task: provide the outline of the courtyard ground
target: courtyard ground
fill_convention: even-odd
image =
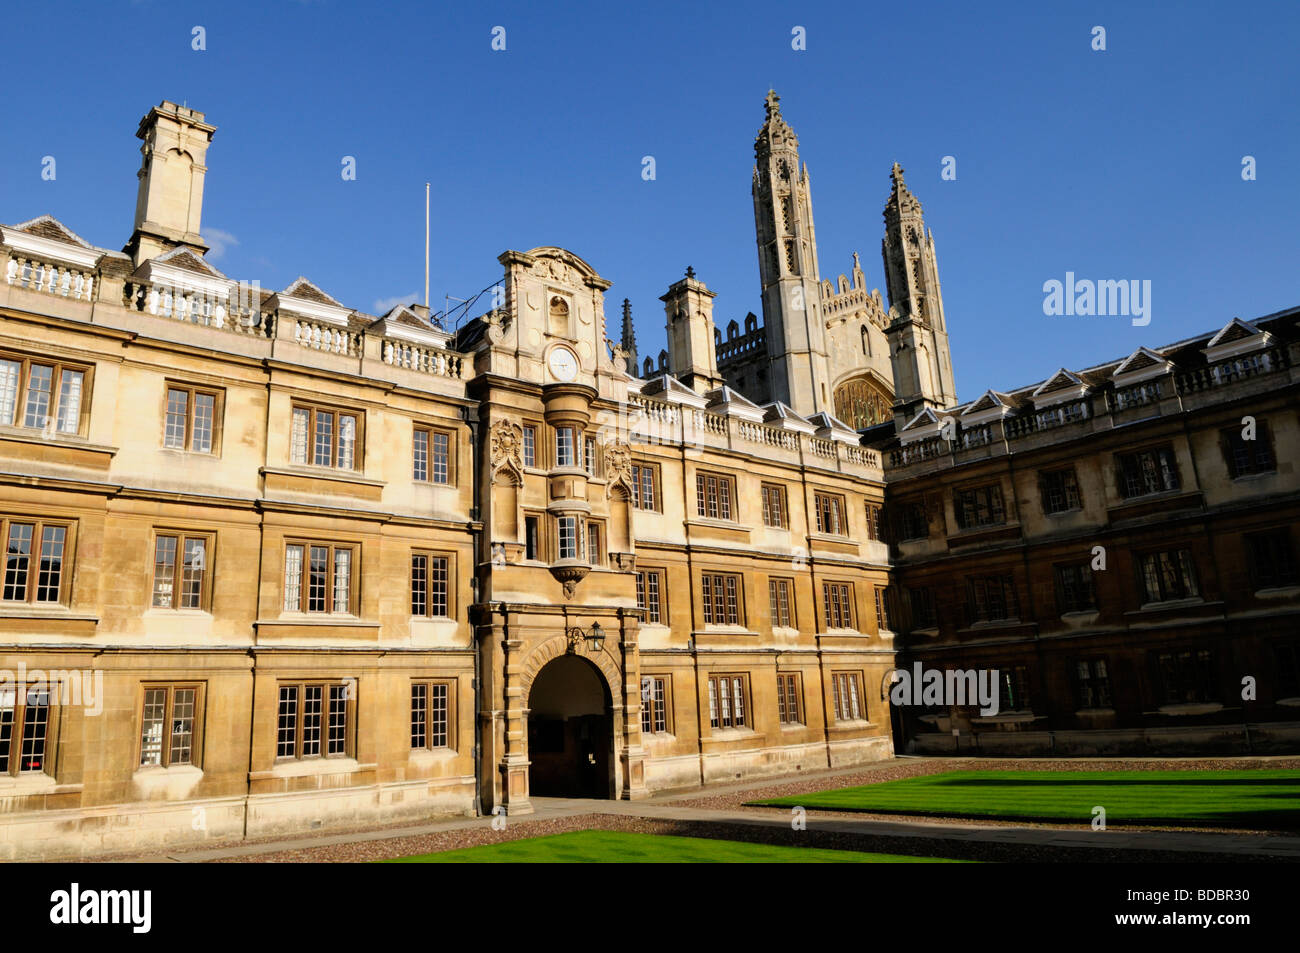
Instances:
[[[952,772],[747,802],[752,805],[859,812],[1087,823],[1100,811],[1105,825],[1192,826],[1267,831],[1300,830],[1300,771],[1272,770],[1240,771],[953,771]]]
[[[955,862],[942,859],[852,851],[769,845],[719,839],[591,830],[584,830],[393,859],[389,863],[842,863],[910,863]]]
[[[804,804],[804,830],[796,829],[794,808],[745,806],[751,802],[864,786],[961,770],[1033,771],[1047,777],[1073,771],[1300,771],[1300,758],[1067,760],[1063,759],[959,759],[903,757],[868,765],[720,785],[633,801],[535,798],[535,813],[501,818],[455,818],[283,837],[197,845],[156,854],[94,858],[98,860],[161,862],[357,862],[392,859],[577,831],[611,831],[732,840],[758,844],[986,861],[1063,863],[1277,861],[1300,861],[1300,836],[1288,832],[1268,834],[1224,824],[1211,828],[1176,823],[1091,829],[1091,814],[1070,823],[989,818],[959,819],[823,810]]]

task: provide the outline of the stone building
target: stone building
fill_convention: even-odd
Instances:
[[[999,671],[1000,698],[997,714],[984,717],[969,707],[898,708],[912,751],[996,754],[1294,753],[1300,743],[1300,578],[1295,527],[1300,524],[1300,482],[1294,450],[1300,442],[1300,308],[1249,320],[1233,319],[1218,330],[1083,369],[1059,369],[1045,380],[942,410],[925,409],[884,441],[895,588],[905,668]]]
[[[933,237],[896,163],[884,216],[883,260],[889,306],[867,288],[856,253],[852,278],[819,279],[808,169],[800,164],[797,140],[771,93],[755,146],[754,197],[764,320],[731,321],[718,344],[718,368],[726,382],[754,401],[781,400],[796,413],[834,425],[842,420],[885,456],[886,513],[866,523],[871,538],[890,541],[891,582],[881,611],[899,631],[900,666],[938,671],[998,671],[1000,712],[982,716],[975,706],[899,707],[896,739],[916,751],[1045,754],[1295,751],[1300,738],[1300,641],[1294,632],[1300,601],[1295,532],[1300,483],[1295,464],[1300,346],[1296,308],[1248,322],[1237,319],[1195,338],[1074,371],[1063,368],[1036,384],[957,404]]]
[[[711,291],[690,272],[663,295],[673,343],[661,374],[633,378],[605,326],[606,279],[578,255],[552,246],[501,254],[503,306],[446,330],[416,304],[374,316],[345,305],[305,276],[276,292],[228,277],[206,260],[200,218],[212,127],[201,113],[166,101],[141,120],[142,160],[134,228],[122,252],[92,245],[50,215],[0,229],[0,530],[6,550],[0,638],[0,858],[52,857],[460,813],[529,811],[537,794],[629,798],[726,779],[850,764],[891,755],[890,712],[874,691],[895,660],[883,612],[888,550],[864,529],[884,500],[880,455],[826,412],[799,415],[784,403],[751,401],[726,384],[715,359]]]
[[[414,303],[375,316],[346,305],[304,276],[277,292],[226,276],[206,259],[200,221],[208,150],[216,130],[201,113],[166,101],[145,115],[135,224],[122,252],[92,245],[50,215],[0,229],[0,523],[6,559],[0,615],[0,859],[53,857],[465,813],[525,813],[544,794],[620,798],[891,757],[896,739],[916,751],[1009,752],[1294,750],[1300,699],[1295,558],[1298,310],[1227,324],[1221,331],[958,404],[933,239],[897,164],[884,211],[883,261],[889,307],[853,255],[852,277],[820,278],[808,170],[773,92],[755,146],[753,193],[763,316],[714,325],[714,293],[689,267],[662,295],[669,347],[638,365],[631,301],[623,300],[619,345],[606,328],[607,279],[579,255],[553,246],[501,254],[500,307],[453,326]],[[896,665],[997,669],[1002,697],[996,716],[953,705],[891,711],[885,689]]]

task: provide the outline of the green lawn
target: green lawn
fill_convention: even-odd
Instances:
[[[501,843],[393,859],[385,862],[408,863],[876,863],[957,862],[930,858],[836,850],[765,845],[717,839],[588,830],[507,841]]]
[[[1300,770],[1255,770],[1241,771],[959,771],[749,803],[766,806],[961,817],[989,817],[1091,824],[1094,806],[1105,807],[1107,826],[1128,824],[1231,827],[1268,830],[1300,830]]]

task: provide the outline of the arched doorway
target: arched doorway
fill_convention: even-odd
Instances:
[[[548,662],[536,675],[529,690],[528,713],[529,793],[533,796],[609,798],[614,796],[613,760],[612,703],[605,681],[597,667],[579,656],[563,655]]]

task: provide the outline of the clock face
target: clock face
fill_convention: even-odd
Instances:
[[[559,381],[570,382],[576,378],[578,371],[578,360],[572,351],[564,347],[555,347],[550,353],[548,360],[548,366],[553,376]]]

